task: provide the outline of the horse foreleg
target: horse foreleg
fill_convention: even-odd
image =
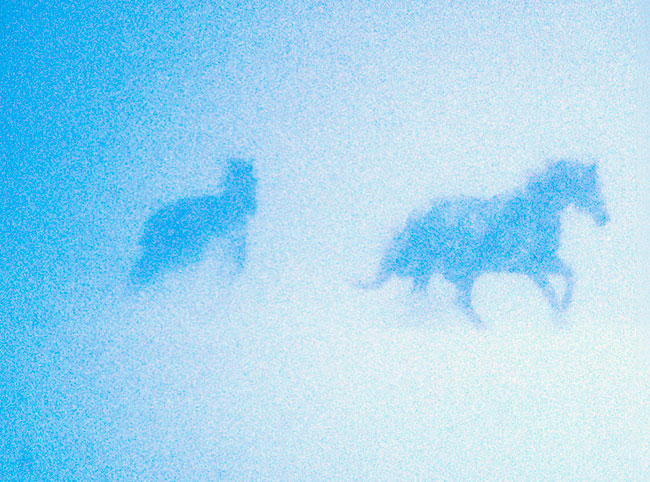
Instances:
[[[430,278],[427,274],[424,275],[414,276],[413,280],[412,289],[413,293],[426,293],[429,284]]]
[[[227,240],[226,249],[226,255],[233,264],[236,273],[241,273],[244,269],[247,258],[247,237],[245,232],[236,232],[231,234]]]
[[[544,296],[547,298],[553,309],[560,311],[562,308],[556,292],[552,287],[548,279],[545,275],[536,275],[531,277],[541,290]]]

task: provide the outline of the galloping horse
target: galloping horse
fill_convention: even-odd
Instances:
[[[248,161],[233,159],[228,164],[223,191],[220,195],[186,198],[161,208],[144,223],[144,232],[139,241],[143,253],[131,273],[131,280],[139,284],[151,282],[166,270],[187,265],[198,260],[204,249],[213,237],[237,236],[241,239],[233,240],[237,245],[234,260],[241,268],[245,260],[245,234],[237,233],[246,225],[248,218],[254,214],[256,209],[256,187],[257,181],[253,173],[253,165]]]
[[[481,323],[472,306],[471,295],[475,280],[484,273],[503,272],[524,274],[534,280],[555,310],[564,311],[571,301],[574,285],[573,271],[558,257],[560,234],[560,214],[571,205],[591,216],[600,227],[608,222],[608,215],[601,193],[595,164],[587,165],[579,162],[562,160],[552,164],[542,173],[530,178],[525,188],[518,194],[508,197],[499,196],[489,199],[470,198],[464,197],[434,201],[430,210],[423,215],[409,217],[403,230],[396,235],[384,253],[377,277],[372,281],[361,285],[366,288],[376,288],[393,276],[413,279],[413,291],[425,290],[433,274],[440,274],[457,287],[459,305],[473,322]],[[548,278],[554,274],[564,278],[566,286],[561,299],[551,286]]]

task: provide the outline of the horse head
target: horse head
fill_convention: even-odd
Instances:
[[[234,158],[228,159],[228,164],[226,170],[225,182],[226,186],[247,186],[255,182],[254,169],[252,164],[249,160]]]
[[[595,223],[601,226],[605,225],[609,220],[607,209],[601,192],[596,163],[588,165],[581,162],[561,160],[551,165],[541,176],[535,178],[528,187],[533,195],[553,206],[559,211],[571,205],[575,206],[579,210],[592,217]]]
[[[575,163],[572,170],[571,181],[569,184],[571,199],[576,208],[591,216],[597,225],[602,226],[606,224],[609,220],[609,215],[602,194],[597,171],[597,165],[594,163],[587,165],[579,163]]]
[[[225,176],[223,197],[231,203],[233,208],[236,206],[240,206],[250,213],[254,212],[256,208],[256,191],[257,181],[252,163],[247,160],[233,158],[229,160]]]

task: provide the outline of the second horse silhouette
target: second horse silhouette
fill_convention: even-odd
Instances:
[[[472,306],[471,294],[474,283],[480,275],[492,272],[506,272],[526,275],[538,285],[555,310],[564,311],[571,301],[574,283],[573,271],[558,257],[560,234],[560,214],[571,205],[591,216],[598,225],[607,224],[608,216],[601,192],[595,163],[589,166],[579,162],[562,160],[552,164],[541,174],[531,177],[523,190],[515,195],[488,199],[472,198],[441,199],[434,202],[430,210],[422,215],[409,217],[403,230],[397,233],[383,255],[376,279],[361,285],[366,288],[377,288],[392,277],[412,278],[414,291],[424,291],[433,275],[438,273],[456,286],[458,291],[458,303],[468,317],[475,323],[482,323]],[[564,278],[566,286],[563,296],[559,296],[550,284],[549,276],[560,276]]]
[[[249,219],[256,211],[256,181],[251,161],[236,159],[230,159],[227,166],[223,192],[219,195],[209,195],[182,199],[158,210],[145,222],[144,231],[139,240],[142,253],[131,273],[131,280],[138,285],[148,284],[156,280],[166,271],[188,265],[198,260],[211,239],[230,237],[235,249],[233,260],[238,267],[243,267],[245,256],[246,233],[237,233],[245,230]]]

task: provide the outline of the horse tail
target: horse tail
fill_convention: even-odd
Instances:
[[[358,281],[352,283],[359,288],[368,290],[369,289],[376,289],[386,282],[390,277],[390,272],[384,270],[378,273],[374,278],[368,280],[362,281]]]

